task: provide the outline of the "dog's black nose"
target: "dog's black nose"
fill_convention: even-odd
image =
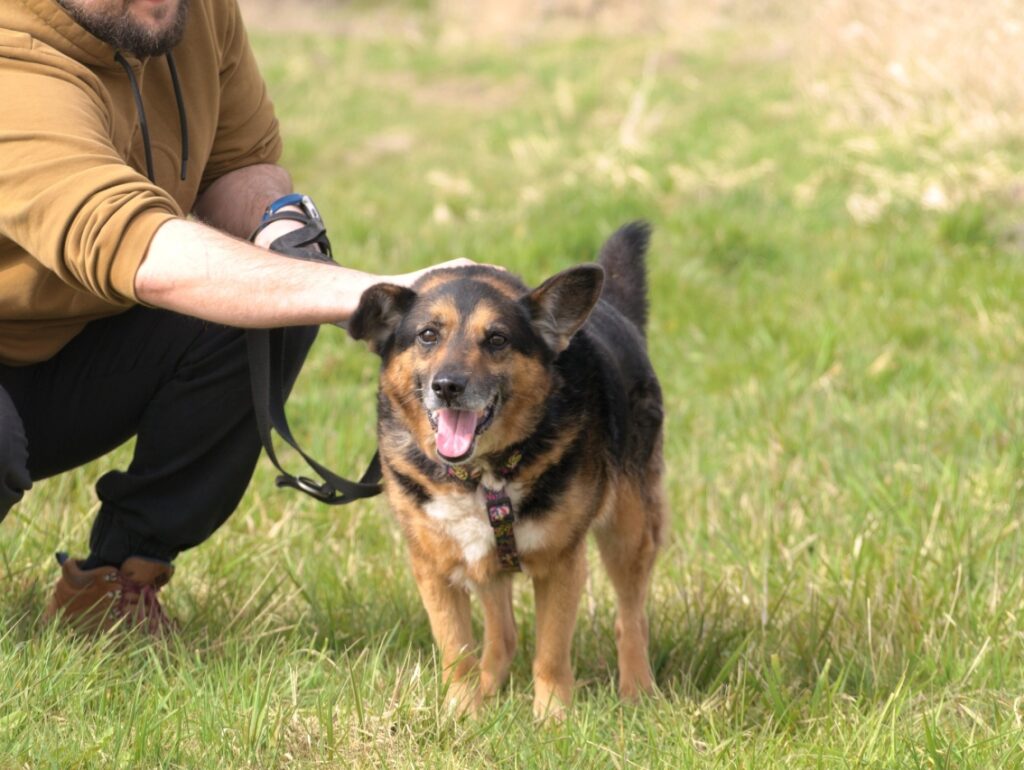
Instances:
[[[431,388],[436,395],[446,403],[450,403],[462,395],[466,387],[466,378],[452,375],[439,375],[432,380]]]

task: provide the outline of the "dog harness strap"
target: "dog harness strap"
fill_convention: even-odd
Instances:
[[[488,519],[494,532],[498,558],[504,571],[521,571],[521,567],[516,544],[513,526],[515,517],[511,501],[506,492],[506,488],[503,486],[497,490],[483,487],[486,503]]]
[[[512,502],[506,491],[506,484],[502,484],[499,488],[490,488],[485,485],[479,484],[484,493],[488,520],[494,532],[498,559],[504,571],[522,571],[513,528],[515,517]],[[492,471],[507,481],[514,475],[524,456],[521,447],[513,447],[505,452],[492,466]],[[469,469],[464,466],[446,465],[445,470],[447,476],[468,485],[474,486],[480,483],[483,473],[482,469],[478,467]]]

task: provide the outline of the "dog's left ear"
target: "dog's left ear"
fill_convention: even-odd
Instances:
[[[584,264],[561,272],[550,278],[523,299],[534,325],[551,349],[557,354],[562,352],[569,344],[572,337],[584,323],[600,297],[604,278],[604,270],[598,264]]]
[[[371,286],[361,296],[360,301],[348,324],[348,331],[351,337],[357,340],[366,340],[373,351],[380,354],[384,344],[395,331],[402,318],[412,306],[417,296],[412,290],[393,284],[382,283]]]

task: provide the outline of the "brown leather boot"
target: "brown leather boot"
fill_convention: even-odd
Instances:
[[[67,553],[57,553],[57,560],[63,570],[43,616],[46,620],[58,619],[81,631],[107,631],[116,627],[135,628],[145,632],[158,635],[172,630],[172,622],[165,614],[157,598],[157,592],[173,577],[174,567],[169,563],[149,558],[133,556],[125,560],[119,569],[111,566],[82,570],[77,560],[68,557]]]

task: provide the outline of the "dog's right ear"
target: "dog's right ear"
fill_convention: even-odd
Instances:
[[[362,293],[359,303],[348,324],[348,331],[351,337],[357,340],[366,340],[373,352],[380,354],[385,343],[395,331],[402,318],[412,306],[417,296],[412,290],[394,284],[380,283],[372,286]]]

